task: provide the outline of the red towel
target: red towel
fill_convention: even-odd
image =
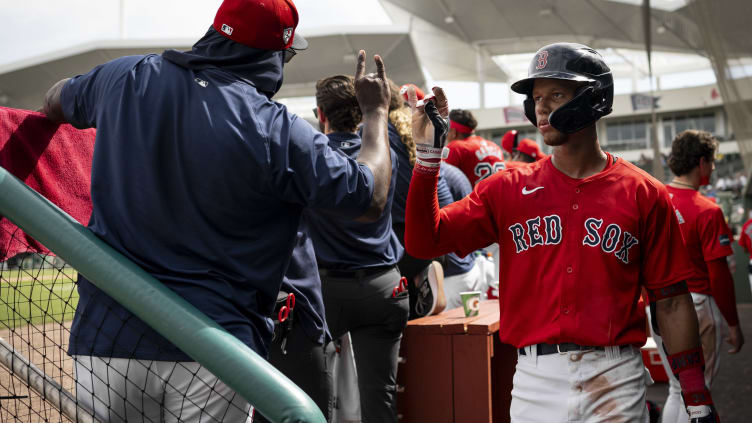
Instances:
[[[31,111],[0,107],[0,165],[84,225],[88,223],[92,209],[90,193],[92,159],[95,140],[95,129],[79,130],[67,124],[60,125],[51,123],[43,114]],[[2,218],[0,222],[0,260],[4,260],[25,251],[44,253],[50,252],[35,240],[23,233],[9,220]]]

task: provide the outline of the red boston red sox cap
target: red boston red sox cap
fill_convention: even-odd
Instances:
[[[422,101],[425,97],[425,93],[418,87],[414,84],[408,83],[410,84],[405,84],[400,87],[400,93],[403,97],[405,101],[409,101],[408,98],[408,91],[410,87],[414,87],[416,94],[417,99]]]
[[[546,157],[546,155],[542,153],[538,145],[535,141],[525,138],[519,142],[517,149],[520,152],[528,155],[536,160],[540,160]]]
[[[511,130],[506,132],[502,138],[501,142],[502,148],[506,151],[511,155],[517,149],[518,145],[518,130]]]
[[[213,25],[214,29],[226,37],[241,44],[254,48],[269,50],[285,50],[290,48],[301,50],[307,48],[308,44],[304,37],[294,33],[298,23],[298,15],[297,10],[292,0],[224,0],[217,12]]]

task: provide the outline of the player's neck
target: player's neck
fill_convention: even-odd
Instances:
[[[583,179],[598,173],[604,169],[608,163],[608,157],[601,149],[598,142],[596,134],[593,127],[593,131],[573,134],[571,138],[564,144],[554,148],[552,163],[559,171],[572,178],[579,179]]]
[[[685,189],[698,190],[700,185],[700,177],[699,172],[691,172],[691,173],[675,177],[669,184],[671,186],[675,188],[681,189]]]

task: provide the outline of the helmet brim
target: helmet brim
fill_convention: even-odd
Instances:
[[[573,73],[555,71],[550,72],[544,72],[536,73],[534,76],[520,80],[512,84],[511,89],[519,94],[530,95],[532,91],[534,80],[539,79],[551,79],[566,80],[580,82],[594,82],[597,80]]]

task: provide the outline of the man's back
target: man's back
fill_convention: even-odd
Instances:
[[[315,250],[318,264],[321,268],[329,269],[348,270],[389,266],[396,264],[403,256],[404,250],[392,228],[392,205],[398,177],[398,161],[396,153],[391,149],[392,173],[386,207],[379,219],[373,222],[361,222],[336,216],[317,210],[307,210],[304,215]],[[360,152],[361,140],[357,134],[342,132],[334,132],[327,135],[331,148],[355,160]]]
[[[690,291],[710,295],[712,294],[708,269],[706,262],[733,254],[731,247],[731,234],[719,206],[693,189],[683,189],[667,185],[683,236],[684,243],[692,263],[693,273],[687,281]]]
[[[369,172],[328,148],[326,138],[255,89],[281,81],[281,60],[271,52],[257,50],[259,57],[250,57],[243,72],[225,70],[218,67],[192,68],[177,65],[157,55],[120,58],[68,83],[62,92],[65,115],[74,125],[98,127],[92,175],[92,197],[94,208],[89,226],[92,231],[262,354],[271,334],[270,314],[289,257],[303,206],[319,205],[331,208],[350,203],[344,212],[358,217],[370,203]],[[156,338],[154,347],[137,347],[142,358],[185,359],[179,352],[173,351]],[[130,356],[131,351],[117,352],[119,345],[134,345],[125,339],[113,347],[112,356]],[[89,353],[75,348],[89,349],[84,335],[70,353]],[[329,168],[341,165],[344,172],[332,173]],[[92,289],[92,302],[97,291]]]
[[[473,135],[464,139],[454,140],[447,145],[450,151],[446,161],[450,164],[461,169],[474,187],[479,181],[484,179],[504,168],[503,152],[499,146],[492,142],[484,139],[478,136]]]

